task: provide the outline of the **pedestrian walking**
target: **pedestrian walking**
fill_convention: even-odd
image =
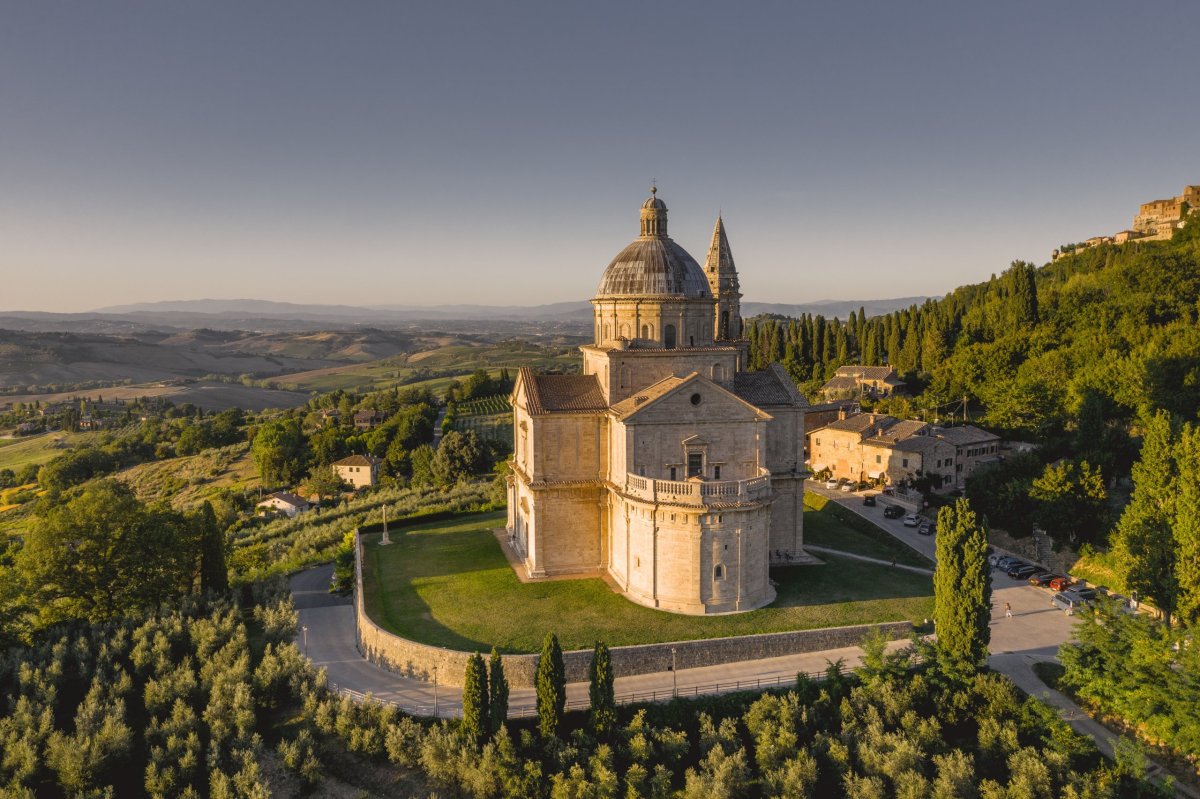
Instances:
[[[1005,614],[1006,618],[1011,618],[1013,614],[1012,613],[1011,603],[1006,601],[1005,606]]]

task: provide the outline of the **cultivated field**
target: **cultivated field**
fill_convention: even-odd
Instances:
[[[932,613],[932,582],[922,575],[847,559],[829,558],[827,564],[772,570],[772,577],[778,584],[778,599],[769,607],[748,613],[713,617],[682,616],[635,605],[617,594],[600,578],[520,584],[489,528],[503,525],[504,514],[494,513],[429,524],[393,533],[391,547],[376,547],[378,536],[365,536],[364,595],[369,615],[388,630],[412,639],[456,649],[488,651],[493,644],[503,652],[537,652],[546,632],[555,631],[565,649],[590,647],[597,639],[615,645],[717,637],[899,620],[922,620]]]
[[[0,408],[10,404],[40,402],[44,404],[81,399],[128,400],[152,397],[166,398],[177,405],[189,403],[206,410],[219,411],[234,407],[250,410],[296,407],[308,401],[309,395],[304,393],[219,382],[200,381],[181,385],[160,382],[55,393],[11,395],[0,396]]]
[[[9,469],[16,471],[30,464],[40,465],[76,446],[95,440],[101,434],[96,432],[69,433],[61,432],[51,432],[33,436],[9,439],[0,439],[0,469]]]
[[[238,490],[258,488],[260,484],[259,476],[249,452],[249,444],[242,443],[216,449],[206,450],[200,454],[141,464],[117,473],[114,477],[130,486],[142,501],[169,500],[172,506],[181,509],[199,504],[222,488]]]
[[[408,355],[400,355],[376,361],[313,370],[274,377],[271,381],[283,388],[295,391],[314,391],[325,392],[339,389],[374,390],[400,385],[427,387],[436,392],[444,388],[457,377],[484,367],[496,376],[504,366],[513,371],[522,365],[541,369],[578,370],[579,356],[575,350],[548,349],[524,342],[506,342],[494,345],[451,344]]]

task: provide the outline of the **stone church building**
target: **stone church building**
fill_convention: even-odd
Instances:
[[[772,602],[775,596],[768,574],[770,564],[803,560],[804,399],[779,365],[757,372],[746,371],[748,345],[742,338],[739,280],[722,220],[718,217],[704,268],[667,235],[667,207],[655,194],[640,209],[640,235],[616,256],[604,272],[594,299],[594,342],[581,347],[584,366],[580,375],[539,374],[521,368],[514,389],[514,452],[509,489],[508,531],[512,545],[531,577],[603,573],[633,602],[678,613],[705,614],[752,610]]]

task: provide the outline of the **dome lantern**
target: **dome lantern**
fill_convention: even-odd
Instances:
[[[652,196],[643,203],[641,211],[641,236],[652,238],[665,238],[667,234],[667,207],[663,201],[657,198],[657,186],[651,185]]]

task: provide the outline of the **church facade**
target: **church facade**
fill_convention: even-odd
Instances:
[[[739,280],[722,220],[718,217],[704,268],[667,235],[667,207],[655,194],[640,209],[640,235],[608,265],[594,299],[594,342],[582,347],[583,369],[579,375],[537,374],[529,368],[520,369],[513,392],[514,428],[507,524],[511,545],[531,577],[602,573],[632,602],[679,613],[702,614],[747,611],[770,603],[776,597],[767,573],[771,565],[803,560],[804,401],[789,376],[776,364],[754,374],[746,370],[748,345],[742,338]]]

